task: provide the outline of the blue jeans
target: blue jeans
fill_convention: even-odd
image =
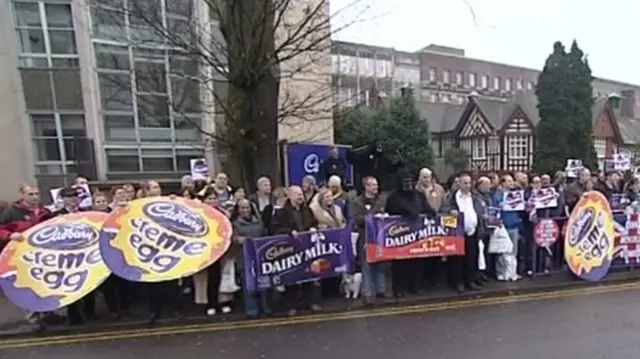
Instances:
[[[367,295],[384,294],[386,291],[386,286],[385,269],[388,263],[368,263],[364,258],[361,267],[362,267],[363,285],[362,284],[363,295]]]
[[[244,297],[245,313],[249,316],[256,316],[261,313],[267,315],[271,314],[271,310],[269,306],[268,300],[270,292],[269,291],[257,292],[252,292],[244,291],[243,296]]]

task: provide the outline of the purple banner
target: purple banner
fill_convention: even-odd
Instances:
[[[250,292],[261,291],[282,285],[288,285],[316,280],[322,278],[331,277],[353,272],[354,266],[354,255],[352,247],[350,227],[348,226],[343,229],[299,233],[297,237],[282,235],[247,239],[243,247],[244,255],[244,273],[246,290]]]

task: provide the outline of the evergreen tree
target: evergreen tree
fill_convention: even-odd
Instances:
[[[555,42],[553,52],[547,59],[543,70],[539,76],[536,91],[540,121],[536,129],[536,150],[534,156],[534,170],[540,173],[551,173],[565,167],[566,159],[573,158],[582,159],[583,163],[592,169],[598,166],[592,140],[592,125],[591,108],[593,104],[591,81],[591,71],[582,51],[574,40],[570,53],[566,52],[561,42]]]
[[[578,158],[582,159],[584,165],[593,170],[598,169],[597,156],[594,148],[592,135],[593,131],[592,112],[593,101],[592,76],[591,70],[582,50],[579,48],[577,43],[574,39],[568,56],[571,75],[571,96],[573,100],[572,116],[570,117],[572,125],[569,132],[570,144],[570,151],[569,155],[573,158]]]

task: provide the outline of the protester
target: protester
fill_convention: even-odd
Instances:
[[[296,238],[300,232],[311,231],[315,231],[317,227],[317,222],[310,209],[306,204],[302,190],[299,186],[291,186],[288,191],[288,198],[283,207],[274,213],[271,224],[274,234],[288,234]],[[317,313],[323,309],[318,303],[318,295],[316,283],[311,282],[288,286],[285,294],[288,308],[289,308],[288,314],[291,316],[295,315],[299,309],[308,308]]]
[[[195,182],[192,176],[190,175],[184,175],[181,179],[181,188],[183,188],[187,190],[195,191]]]
[[[429,218],[435,218],[437,213],[429,204],[423,194],[415,190],[414,181],[413,176],[405,169],[401,169],[398,173],[396,189],[388,196],[385,208],[385,212],[390,215],[397,215],[407,217],[412,220],[418,219],[420,215],[425,215]],[[422,276],[425,260],[421,259],[406,259],[402,260],[397,260],[392,262],[392,280],[394,293],[396,297],[403,297],[407,292],[418,293],[423,292],[422,280]]]
[[[604,180],[598,182],[594,187],[594,189],[601,193],[606,197],[609,202],[612,202],[613,196],[621,193],[619,186],[620,177],[618,173],[614,171],[607,171],[605,174]]]
[[[105,194],[101,192],[95,192],[92,198],[92,210],[95,211],[104,212],[108,213],[112,211],[109,205],[108,200]]]
[[[261,218],[266,231],[266,235],[273,235],[274,233],[272,222],[272,218],[276,211],[282,208],[287,200],[287,192],[286,188],[280,187],[273,190],[272,197],[272,203],[268,204],[263,210],[261,214]]]
[[[338,176],[341,180],[345,180],[345,176],[346,170],[347,165],[345,159],[341,158],[339,152],[338,147],[334,146],[329,151],[329,157],[322,162],[319,170],[321,179],[324,183],[328,183],[330,177],[334,176]]]
[[[312,175],[308,175],[303,178],[302,185],[303,192],[305,199],[305,200],[308,205],[315,196],[317,194],[316,181],[315,177],[311,176]]]
[[[346,219],[349,215],[348,212],[348,201],[347,194],[343,191],[342,186],[342,181],[339,177],[334,175],[329,178],[328,185],[329,190],[331,195],[333,199],[333,203],[339,206]]]
[[[262,177],[257,180],[257,191],[250,195],[249,199],[256,207],[260,214],[268,205],[272,204],[273,199],[271,193],[272,189],[271,185],[271,181],[266,177]]]
[[[432,172],[429,168],[424,168],[420,170],[418,183],[416,185],[416,190],[426,196],[426,198],[430,205],[434,210],[439,211],[440,208],[445,195],[445,191],[444,188],[433,180]]]
[[[224,303],[224,307],[219,303],[220,287],[222,272],[221,260],[219,260],[198,273],[194,274],[193,279],[195,290],[194,300],[196,304],[200,305],[203,309],[204,314],[211,316],[216,315],[219,310],[224,312],[225,314],[230,312],[231,308],[228,303]],[[222,213],[226,216],[230,215],[220,203],[218,196],[218,192],[211,186],[206,189],[202,198],[203,203],[214,208]]]
[[[376,298],[383,298],[387,296],[385,275],[388,268],[387,263],[368,263],[366,259],[365,246],[365,217],[371,214],[380,214],[384,213],[386,203],[383,197],[379,193],[378,181],[372,177],[365,177],[363,180],[364,193],[356,197],[350,204],[350,212],[353,216],[354,228],[358,235],[356,246],[356,263],[360,266],[363,277],[363,300],[365,304],[370,305],[374,303]]]
[[[591,172],[586,168],[582,168],[578,173],[578,180],[572,183],[566,187],[565,191],[565,200],[570,212],[572,212],[574,207],[585,192],[589,190],[593,187],[593,183],[591,181]]]
[[[255,207],[247,200],[241,200],[236,203],[231,217],[233,222],[233,238],[234,244],[239,247],[235,250],[234,249],[236,262],[240,273],[244,273],[244,262],[243,247],[247,238],[255,238],[262,237],[265,233],[265,228],[260,218],[259,214],[255,211]],[[270,306],[271,292],[269,290],[256,293],[249,292],[245,290],[243,294],[245,313],[249,318],[255,318],[262,314],[268,316],[272,313]],[[245,283],[242,283],[242,287],[246,288]],[[239,277],[244,279],[244,276]]]
[[[111,191],[112,199],[111,203],[109,205],[110,209],[114,209],[118,207],[120,204],[128,202],[130,199],[127,189],[123,186],[124,187],[120,187],[116,186],[117,187],[113,187]]]
[[[501,216],[502,223],[507,231],[513,245],[512,253],[508,253],[517,259],[519,246],[521,220],[520,212],[514,211],[502,211]],[[515,189],[516,184],[510,175],[503,175],[501,181],[500,185],[493,197],[493,207],[503,208],[507,193]],[[510,278],[506,276],[507,268],[507,264],[505,260],[505,256],[497,256],[496,271],[498,281],[513,280],[517,280],[521,278],[518,276]]]
[[[183,319],[182,305],[179,287],[177,279],[168,281],[153,283],[146,283],[150,313],[148,324],[153,325],[161,318],[163,309],[166,307],[172,310],[177,320]],[[150,180],[143,183],[142,189],[146,198],[158,197],[162,195],[162,188],[157,181]]]
[[[448,205],[451,214],[456,216],[461,212],[463,217],[465,236],[465,256],[455,256],[448,259],[450,267],[453,283],[458,293],[464,293],[467,289],[474,290],[480,289],[484,286],[478,275],[478,240],[483,237],[486,229],[485,216],[485,210],[482,199],[479,195],[472,192],[471,185],[471,176],[468,174],[462,174],[458,176],[458,189],[452,192]]]
[[[638,192],[640,191],[640,180],[636,177],[631,177],[624,187],[624,190],[629,201],[631,203],[635,202],[639,200]]]
[[[495,262],[492,255],[488,252],[490,236],[492,232],[488,227],[484,235],[480,238],[484,245],[484,255],[486,260],[487,268],[485,272],[481,272],[479,276],[481,281],[487,282],[488,280],[487,272],[491,275],[495,275]],[[482,200],[485,208],[493,207],[492,193],[491,180],[487,177],[479,177],[476,183],[476,191]]]
[[[340,206],[336,203],[333,195],[329,189],[324,188],[320,190],[318,194],[309,206],[309,207],[313,214],[317,223],[317,229],[323,230],[330,229],[342,228],[346,225],[346,220]]]
[[[19,200],[10,205],[0,216],[0,242],[3,247],[11,241],[18,241],[22,240],[22,233],[30,228],[51,218],[52,214],[46,207],[41,204],[39,191],[36,186],[29,184],[24,184],[19,189]],[[26,317],[29,322],[37,325],[39,331],[46,329],[46,320],[53,319],[52,321],[59,321],[61,318],[52,313],[29,312]]]

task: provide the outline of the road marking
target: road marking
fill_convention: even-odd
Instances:
[[[623,284],[555,291],[488,298],[468,299],[462,299],[447,303],[440,303],[424,304],[356,310],[347,312],[293,317],[256,320],[246,320],[228,323],[196,324],[154,328],[142,328],[135,330],[107,331],[102,332],[64,335],[35,338],[0,340],[0,349],[23,348],[51,345],[62,345],[122,339],[129,339],[182,334],[231,330],[267,328],[277,326],[348,320],[432,312],[466,308],[470,308],[524,302],[565,298],[587,295],[603,294],[640,289],[640,283],[627,283]]]

